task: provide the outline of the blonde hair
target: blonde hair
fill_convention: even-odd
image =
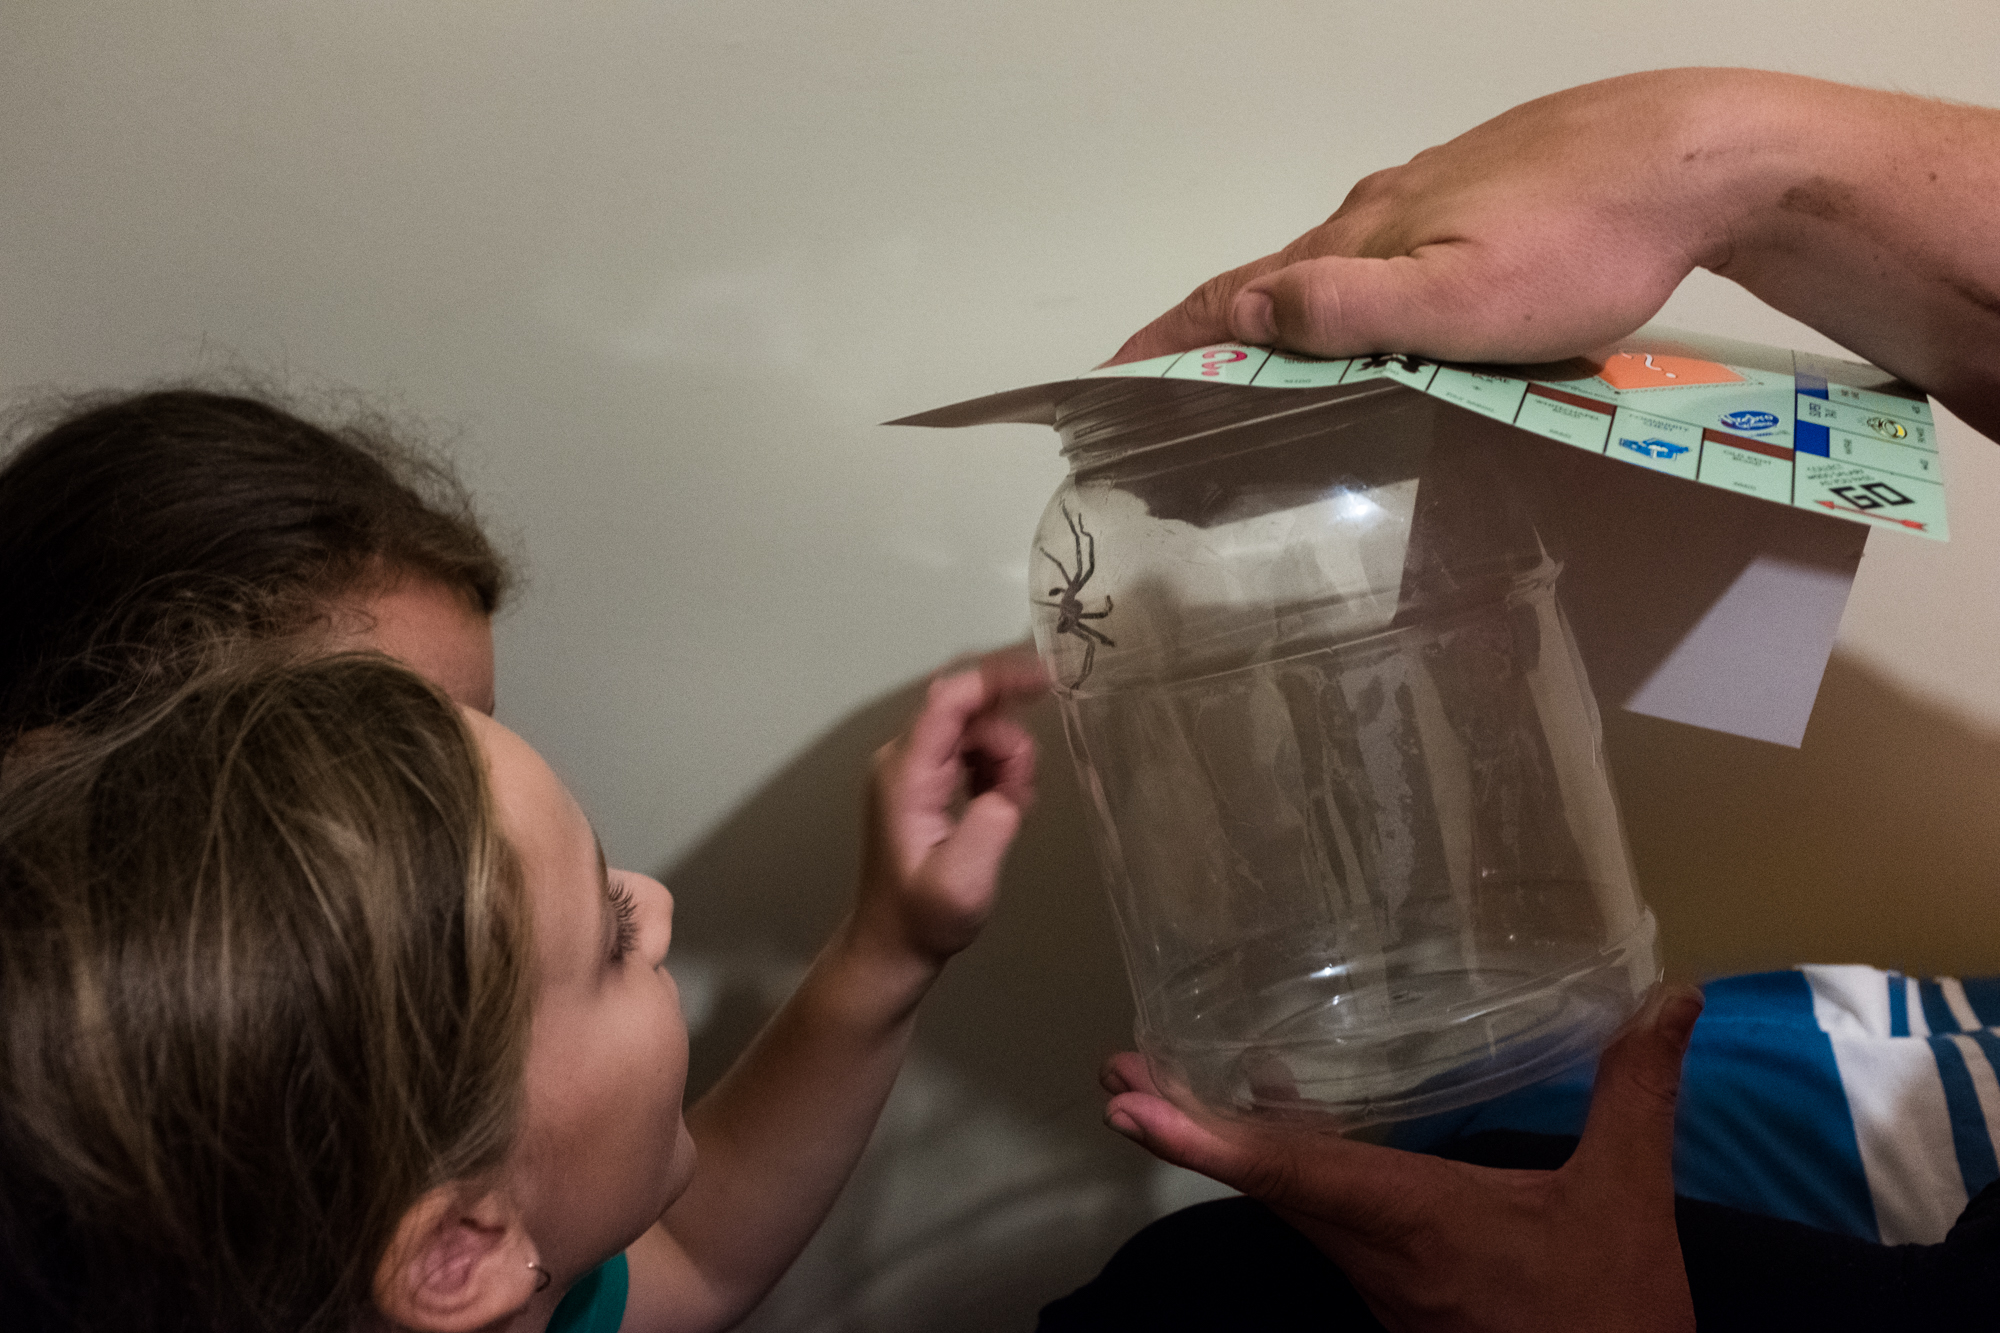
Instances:
[[[402,1215],[427,1188],[495,1170],[516,1136],[530,1006],[528,912],[516,859],[499,833],[482,757],[456,709],[431,686],[382,657],[353,655],[303,662],[265,661],[210,669],[137,717],[47,738],[7,772],[0,810],[0,1276],[49,1327],[344,1330],[369,1306],[373,1274]]]

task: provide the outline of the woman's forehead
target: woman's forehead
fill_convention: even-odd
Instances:
[[[445,691],[454,701],[490,715],[495,705],[495,670],[491,619],[473,603],[471,595],[435,578],[414,572],[385,578],[344,598],[336,608],[336,647],[372,648],[395,658]]]

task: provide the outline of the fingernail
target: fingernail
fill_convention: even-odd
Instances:
[[[1121,1110],[1113,1110],[1106,1113],[1105,1123],[1108,1128],[1135,1142],[1144,1143],[1144,1133],[1137,1123],[1128,1114]]]
[[[1237,295],[1232,304],[1230,319],[1232,330],[1241,341],[1257,344],[1270,344],[1276,341],[1274,306],[1271,297],[1263,292],[1245,291]]]

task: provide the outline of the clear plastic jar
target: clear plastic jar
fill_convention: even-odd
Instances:
[[[1138,1010],[1136,1039],[1162,1087],[1183,1103],[1227,1114],[1314,1111],[1345,1127],[1442,1111],[1500,1094],[1596,1050],[1659,975],[1652,918],[1637,893],[1602,751],[1598,714],[1555,592],[1559,569],[1539,541],[1500,442],[1452,436],[1457,415],[1393,389],[1248,393],[1209,385],[1108,380],[1066,400],[1056,419],[1073,470],[1047,508],[1032,548],[1035,638],[1053,675],[1124,949]]]

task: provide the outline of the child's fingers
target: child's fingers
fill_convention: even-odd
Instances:
[[[980,715],[1046,690],[1046,681],[1036,664],[1031,674],[1017,661],[1004,661],[932,680],[926,699],[909,731],[908,757],[914,764],[936,766],[948,764],[955,758],[968,727]]]
[[[979,671],[973,670],[933,679],[928,687],[925,702],[911,725],[904,756],[911,765],[934,768],[945,766],[955,760],[961,740],[970,721],[989,706],[988,692]]]
[[[1017,804],[997,792],[989,792],[968,802],[955,831],[932,851],[932,867],[939,881],[960,888],[994,885],[1001,860],[1019,828],[1023,813]]]
[[[964,740],[964,756],[971,773],[971,794],[975,796],[995,790],[1024,810],[1031,807],[1034,799],[1034,782],[1037,760],[1036,745],[1031,735],[1015,721],[996,714],[986,714],[974,720]]]
[[[1038,660],[1026,652],[1013,650],[990,655],[975,669],[937,678],[930,683],[924,704],[911,726],[902,757],[911,766],[939,768],[954,764],[969,729],[980,716],[1047,692],[1047,677]]]

